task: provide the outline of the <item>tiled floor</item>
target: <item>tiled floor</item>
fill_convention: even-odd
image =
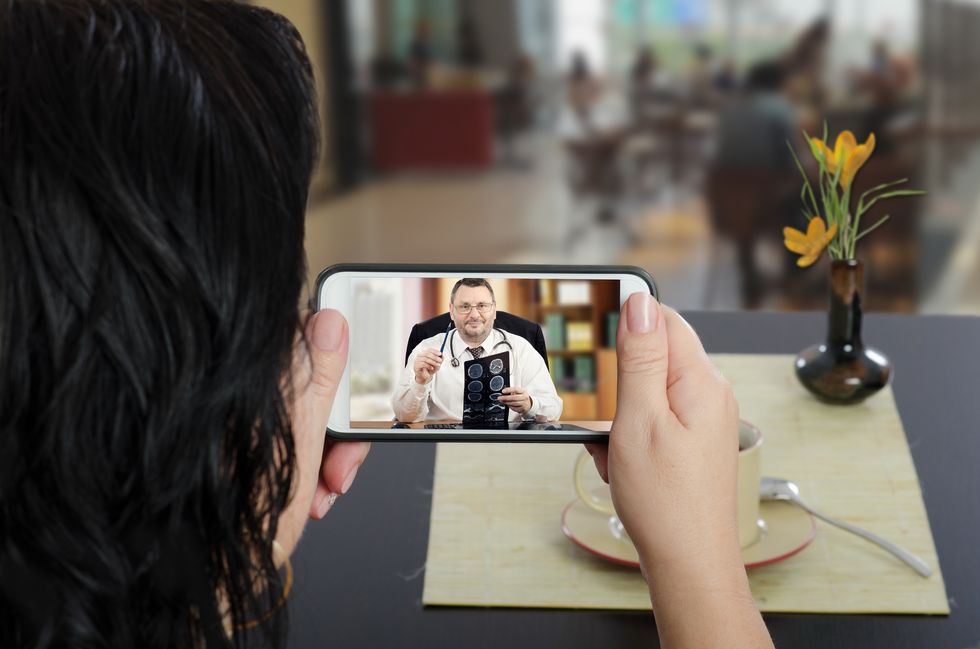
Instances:
[[[702,200],[691,192],[678,191],[622,200],[611,223],[598,221],[596,202],[571,198],[566,188],[562,157],[556,146],[543,139],[536,147],[538,159],[530,170],[495,169],[484,173],[424,173],[401,175],[372,182],[358,190],[312,207],[307,218],[307,245],[311,283],[323,267],[338,262],[633,264],[646,268],[656,279],[666,302],[683,309],[740,309],[733,250],[714,241]],[[937,279],[920,305],[921,312],[980,314],[980,205],[959,207],[955,247],[928,258]],[[779,272],[783,249],[759,250],[760,266]],[[977,183],[967,177],[958,183],[971,191]],[[764,303],[762,308],[779,308],[778,304]],[[709,274],[715,286],[708,294]]]

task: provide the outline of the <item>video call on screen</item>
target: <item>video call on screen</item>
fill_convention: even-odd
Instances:
[[[424,424],[428,427],[463,423],[468,427],[491,428],[522,422],[552,422],[568,424],[612,421],[616,411],[616,333],[619,315],[620,284],[619,280],[486,277],[352,278],[350,408],[352,428],[390,428],[405,424]]]

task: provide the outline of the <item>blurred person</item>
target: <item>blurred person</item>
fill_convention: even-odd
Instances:
[[[712,84],[716,92],[722,96],[728,96],[734,93],[738,88],[738,78],[734,59],[728,58],[722,64],[713,78]]]
[[[413,37],[409,45],[409,73],[414,84],[419,87],[427,87],[430,82],[431,69],[434,61],[431,39],[431,27],[427,19],[419,19],[415,25]]]
[[[639,49],[630,70],[630,79],[632,83],[645,87],[650,83],[651,79],[657,70],[658,64],[652,48],[647,44]]]
[[[428,420],[445,420],[462,421],[466,379],[463,361],[503,352],[510,354],[510,387],[504,389],[499,401],[511,410],[511,420],[558,421],[563,405],[542,357],[525,338],[495,328],[496,304],[492,287],[487,280],[480,278],[466,278],[458,281],[452,288],[449,301],[450,315],[456,328],[448,334],[449,345],[442,349],[447,334],[440,333],[421,341],[411,353],[392,397],[392,407],[399,422],[414,422]],[[447,354],[452,362],[449,367],[443,367]],[[461,347],[453,344],[457,341],[463,343]]]
[[[520,53],[509,65],[505,82],[497,94],[498,109],[497,113],[499,133],[501,137],[502,158],[508,163],[522,167],[530,164],[516,152],[518,138],[533,127],[536,119],[535,68],[533,60],[525,53]]]
[[[876,134],[876,150],[881,156],[893,152],[895,135],[891,126],[892,121],[899,111],[902,94],[907,88],[912,76],[908,67],[900,63],[892,54],[887,42],[883,39],[876,39],[871,43],[870,64],[867,70],[859,70],[851,73],[852,89],[857,93],[863,93],[870,96],[871,105],[865,117],[863,131]]]
[[[763,297],[763,283],[756,260],[756,246],[759,241],[776,237],[781,230],[778,225],[786,216],[798,212],[798,177],[789,147],[799,150],[804,146],[796,121],[794,110],[784,95],[784,68],[777,60],[755,63],[748,71],[743,92],[721,107],[716,136],[716,151],[707,177],[706,192],[714,234],[734,243],[740,283],[740,298],[744,308],[758,307]],[[709,296],[717,272],[709,271]]]
[[[786,90],[794,102],[806,106],[819,113],[823,111],[827,98],[827,91],[824,77],[826,69],[826,53],[829,46],[831,25],[828,17],[819,17],[803,30],[783,58],[783,67],[786,74]]]
[[[754,64],[748,71],[742,95],[726,105],[721,111],[719,118],[714,166],[733,169],[793,170],[793,162],[787,147],[787,142],[795,142],[798,137],[795,113],[784,93],[784,73],[782,65],[776,61],[765,61]]]
[[[609,222],[615,218],[615,203],[620,194],[623,181],[619,161],[621,149],[632,128],[626,98],[616,93],[605,92],[603,85],[594,75],[585,53],[577,50],[573,55],[571,69],[568,76],[568,105],[561,111],[558,129],[572,164],[568,167],[572,191],[580,198],[593,197],[599,199],[595,217],[601,222]]]
[[[692,106],[705,107],[713,105],[717,98],[713,82],[715,74],[713,67],[714,53],[708,45],[702,43],[695,46],[693,50],[692,60],[686,75],[687,91],[687,99]]]
[[[578,118],[588,125],[592,119],[592,110],[601,97],[603,90],[601,82],[594,74],[586,54],[580,50],[573,52],[571,66],[567,80],[567,97],[569,105]]]
[[[406,66],[386,48],[383,52],[372,58],[370,62],[370,83],[376,88],[389,88],[397,85],[407,79],[409,75]]]
[[[634,122],[640,121],[645,114],[647,106],[652,102],[668,100],[673,98],[670,89],[670,80],[664,69],[659,63],[652,47],[646,46],[639,49],[629,72],[629,91],[630,101]]]
[[[311,67],[298,32],[283,18],[266,10],[222,0],[3,0],[0,11],[0,233],[0,575],[0,647],[169,647],[284,646],[286,583],[277,571],[295,548],[308,517],[321,519],[351,484],[370,447],[324,439],[325,425],[347,361],[348,328],[341,314],[327,309],[304,320],[296,307],[302,290],[304,213],[317,146],[316,102]],[[730,388],[714,371],[690,328],[675,313],[638,294],[625,305],[618,334],[620,399],[608,449],[592,447],[628,531],[636,541],[664,646],[772,647],[752,600],[738,549],[734,495],[738,416]]]
[[[456,41],[457,53],[457,62],[462,68],[481,68],[485,62],[483,49],[475,23],[471,19],[462,18],[458,24]]]

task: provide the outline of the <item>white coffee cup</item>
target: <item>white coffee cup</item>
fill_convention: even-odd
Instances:
[[[742,548],[748,547],[758,540],[761,528],[759,517],[759,485],[761,476],[760,455],[762,436],[758,428],[747,422],[739,421],[738,484],[737,482],[739,542]],[[594,510],[609,516],[617,516],[607,488],[602,490],[588,489],[585,483],[586,468],[590,463],[591,456],[584,450],[577,458],[573,476],[573,482],[579,499],[586,505]]]

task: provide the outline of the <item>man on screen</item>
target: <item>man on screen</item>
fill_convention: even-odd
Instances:
[[[416,422],[426,420],[440,420],[461,421],[465,381],[464,362],[484,356],[507,352],[510,356],[510,386],[502,391],[499,401],[510,409],[510,420],[558,421],[562,411],[562,403],[542,357],[525,338],[495,328],[496,306],[493,289],[484,278],[466,278],[455,283],[450,296],[450,316],[455,326],[444,349],[440,351],[447,334],[441,333],[421,341],[412,351],[392,398],[392,407],[399,422]]]

